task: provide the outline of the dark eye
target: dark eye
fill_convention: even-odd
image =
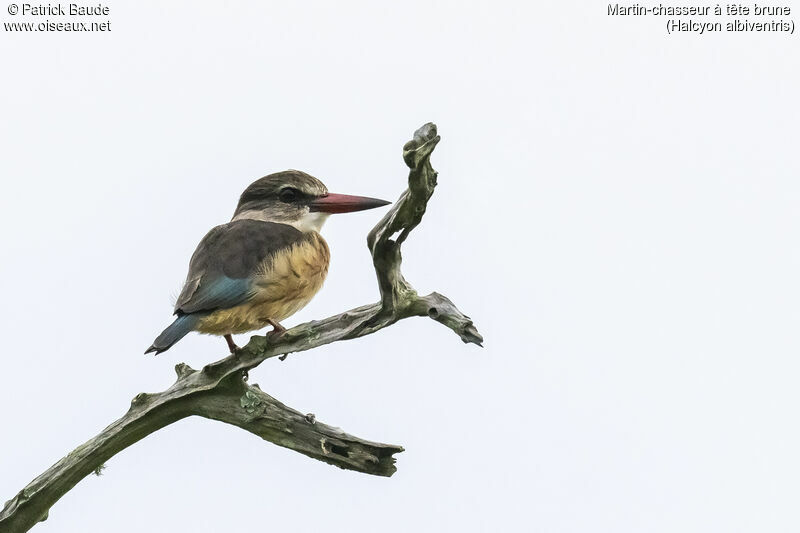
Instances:
[[[280,191],[279,196],[280,200],[285,203],[291,203],[295,201],[299,198],[299,191],[293,188],[285,188]]]

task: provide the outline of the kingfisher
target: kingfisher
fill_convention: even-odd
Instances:
[[[273,326],[270,335],[279,335],[286,330],[280,322],[303,308],[321,288],[328,271],[330,256],[328,245],[319,232],[330,214],[353,212],[384,206],[391,202],[373,198],[330,193],[322,182],[309,174],[294,169],[263,176],[247,187],[241,195],[231,221],[211,229],[200,242],[191,258],[187,277],[174,308],[175,319],[155,340],[145,353],[166,351],[191,331],[223,336],[232,354],[239,350],[231,335]]]

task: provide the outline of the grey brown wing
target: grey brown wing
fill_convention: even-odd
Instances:
[[[302,241],[304,237],[302,232],[291,226],[281,224],[251,220],[239,220],[213,228],[201,241],[191,259],[187,279],[175,306],[175,314],[186,314],[233,307],[246,302],[253,297],[255,276],[264,262],[269,260],[277,252]]]

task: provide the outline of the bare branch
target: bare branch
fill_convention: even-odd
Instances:
[[[177,380],[168,390],[153,394],[141,393],[134,398],[127,413],[96,436],[77,448],[34,480],[6,504],[0,515],[0,532],[16,533],[26,531],[47,517],[50,507],[85,476],[100,470],[106,461],[127,447],[165,426],[189,416],[199,416],[235,425],[273,443],[345,469],[389,477],[396,471],[394,454],[403,451],[403,447],[362,440],[288,407],[246,381],[247,372],[269,358],[308,350],[333,342],[371,334],[402,319],[414,316],[427,316],[449,327],[466,343],[481,344],[483,340],[471,320],[446,297],[437,293],[421,297],[401,274],[401,245],[421,220],[436,185],[437,174],[431,166],[430,156],[440,139],[435,125],[428,123],[414,133],[414,138],[404,146],[403,157],[410,169],[408,188],[385,216],[367,236],[381,294],[380,303],[359,307],[332,317],[299,325],[287,331],[277,339],[256,335],[238,352],[196,371],[181,363],[176,366]]]

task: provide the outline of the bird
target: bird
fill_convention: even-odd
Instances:
[[[231,336],[272,326],[269,336],[281,335],[285,330],[280,322],[305,307],[322,286],[327,274],[330,258],[329,247],[319,232],[330,214],[354,212],[385,206],[391,202],[373,198],[331,193],[320,180],[302,171],[287,170],[262,177],[248,186],[241,195],[230,222],[212,228],[201,240],[190,260],[188,274],[174,307],[175,319],[153,342],[145,352],[158,354],[167,350],[192,331],[224,337],[232,354],[240,350]]]

